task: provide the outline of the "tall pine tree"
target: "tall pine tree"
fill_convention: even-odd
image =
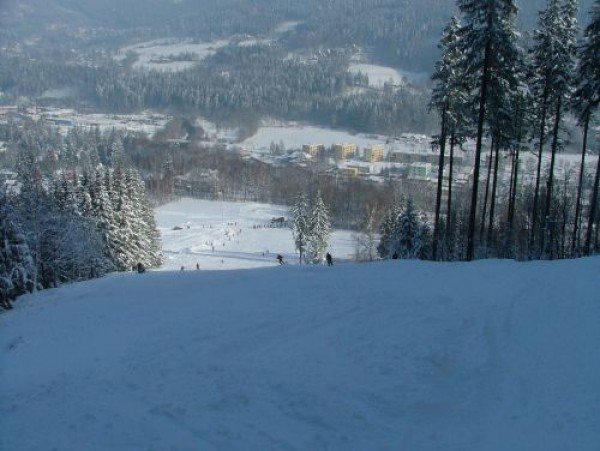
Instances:
[[[296,250],[299,252],[299,261],[301,265],[305,254],[310,234],[310,220],[308,200],[304,193],[299,193],[292,209],[292,231]]]
[[[454,148],[460,131],[464,122],[467,89],[461,69],[464,65],[464,60],[460,42],[460,24],[458,18],[454,17],[444,31],[439,47],[442,52],[442,56],[431,79],[435,82],[430,107],[437,110],[441,118],[441,130],[438,141],[440,149],[436,201],[434,223],[433,246],[433,259],[438,259],[438,250],[444,171],[446,158],[445,153],[446,146],[449,136],[451,149],[450,161],[452,160]],[[449,219],[451,208],[451,182],[452,176],[450,173],[449,182],[447,223]]]
[[[538,62],[542,65],[537,69],[548,85],[548,95],[553,117],[553,122],[550,165],[547,178],[546,197],[543,216],[544,226],[544,231],[541,235],[540,251],[546,254],[545,242],[552,242],[554,230],[551,224],[551,210],[553,195],[556,157],[560,144],[560,130],[565,110],[572,93],[576,51],[576,38],[578,30],[576,17],[577,13],[577,5],[575,0],[565,0],[565,4],[557,4],[559,0],[550,0],[549,7],[549,15],[547,20],[545,33],[548,37],[546,53],[546,59]],[[547,253],[553,258],[552,245]]]
[[[331,230],[331,224],[329,211],[323,200],[320,192],[318,192],[314,201],[310,219],[310,231],[308,243],[308,252],[310,259],[313,263],[323,263],[329,246],[329,241]]]
[[[514,25],[517,10],[514,0],[458,0],[458,6],[464,18],[461,33],[461,44],[465,58],[464,73],[472,86],[473,102],[478,111],[474,169],[467,237],[467,261],[474,258],[477,207],[481,157],[488,106],[490,99],[494,99],[495,104],[505,104],[504,100],[510,95],[510,90],[516,87],[513,69],[518,63],[519,53],[517,45],[517,35]]]
[[[584,145],[583,149],[580,175],[576,205],[575,226],[573,232],[573,242],[576,249],[578,240],[578,230],[579,210],[581,206],[581,197],[587,140],[590,122],[600,103],[600,57],[600,0],[596,0],[591,10],[591,21],[585,30],[585,39],[581,49],[577,74],[577,89],[575,95],[576,109],[579,114],[580,121],[584,126]],[[600,181],[600,156],[599,156],[591,194],[587,228],[583,250],[584,255],[590,255],[592,242],[592,233],[598,206],[598,185]]]

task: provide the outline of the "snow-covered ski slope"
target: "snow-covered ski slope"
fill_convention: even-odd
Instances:
[[[13,311],[0,315],[0,450],[321,450],[598,451],[600,443],[600,258],[575,261],[528,263],[488,261],[465,264],[439,264],[410,261],[318,267],[287,266],[252,270],[164,272],[118,275],[23,297]]]
[[[278,228],[270,226],[272,219],[282,217],[289,219],[288,207],[267,204],[228,202],[184,198],[157,208],[156,215],[162,239],[165,259],[162,269],[175,270],[183,266],[187,269],[194,269],[198,263],[201,270],[228,269],[244,269],[278,265],[275,258],[278,254],[283,255],[287,263],[297,263],[298,258],[290,228],[286,227]],[[355,241],[351,231],[334,230],[331,237],[331,251],[336,260],[347,260],[353,257],[355,250]]]

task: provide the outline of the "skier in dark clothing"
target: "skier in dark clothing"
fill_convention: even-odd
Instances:
[[[392,259],[396,260],[398,259],[398,255],[397,252],[394,252],[393,256],[392,254]]]
[[[6,293],[5,294],[4,290],[0,290],[0,307],[4,308],[5,310],[9,310],[13,308],[11,304],[10,299]]]
[[[276,258],[276,259],[280,265],[283,265],[284,264],[283,257],[281,254],[278,254]]]
[[[140,261],[137,265],[137,272],[140,274],[144,273],[146,270],[144,266]]]
[[[328,252],[326,255],[326,261],[328,266],[333,266],[333,260],[331,254]]]

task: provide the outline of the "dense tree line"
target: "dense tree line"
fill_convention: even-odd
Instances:
[[[434,258],[465,258],[470,260],[478,256],[493,256],[531,258],[564,258],[598,251],[597,208],[598,168],[593,185],[589,183],[591,174],[586,175],[585,157],[589,150],[588,134],[600,99],[598,36],[600,16],[600,2],[596,1],[583,41],[578,44],[577,5],[576,0],[549,0],[546,9],[540,12],[538,26],[530,46],[523,50],[515,25],[517,10],[514,0],[459,0],[458,5],[462,18],[453,20],[444,33],[440,46],[442,57],[436,67],[432,105],[441,115],[441,132],[438,138],[441,150],[434,227]],[[452,192],[448,184],[448,206],[444,222],[441,217],[444,150],[449,142],[451,150],[465,137],[472,137],[476,144],[470,206],[456,216],[452,208]],[[564,124],[568,115],[578,118],[584,134],[581,163],[577,185],[572,184],[568,172],[558,179],[556,172],[557,153],[564,148]],[[537,156],[534,184],[520,183],[522,154],[529,151]],[[484,146],[490,149],[484,195],[479,187]],[[438,249],[441,243],[467,243],[464,253],[451,249]],[[510,170],[510,184],[502,184],[499,175],[504,167]],[[589,196],[587,221],[582,221],[582,198]]]
[[[404,202],[403,200],[391,206],[383,218],[380,225],[380,239],[377,250],[381,258],[388,259],[427,259],[431,257],[431,232],[427,217],[416,209],[412,200],[409,198]]]
[[[300,57],[286,58],[287,51],[281,46],[262,46],[240,47],[231,45],[222,49],[199,65],[183,72],[151,72],[127,70],[111,62],[96,68],[75,64],[66,65],[47,61],[26,61],[21,58],[7,58],[0,66],[0,90],[5,91],[7,100],[24,97],[39,98],[46,90],[67,86],[71,88],[80,106],[91,106],[109,111],[137,111],[147,108],[172,111],[196,111],[216,120],[222,120],[246,114],[257,116],[270,115],[287,119],[299,119],[357,130],[395,133],[404,131],[425,132],[432,130],[434,117],[429,115],[425,106],[427,93],[408,86],[393,87],[383,90],[368,89],[366,75],[348,73],[349,53],[344,51],[320,51],[311,59]],[[66,99],[65,104],[75,101]]]
[[[38,162],[40,169],[43,173],[52,173],[62,169],[73,171],[82,168],[93,168],[99,165],[112,166],[123,162],[124,152],[125,147],[129,147],[132,141],[138,139],[134,134],[126,133],[114,129],[105,133],[101,132],[99,128],[72,128],[63,136],[57,127],[42,120],[36,121],[27,120],[18,122],[10,121],[5,125],[0,125],[0,140],[5,141],[8,147],[8,151],[0,155],[0,163],[6,168],[15,167],[20,157],[25,154],[34,156]]]
[[[40,140],[29,141],[30,148],[24,147],[27,140],[38,136],[29,131],[20,136],[19,153],[16,164],[17,180],[2,180],[0,186],[1,234],[0,247],[0,301],[7,309],[14,297],[29,291],[53,287],[63,283],[99,277],[113,270],[128,270],[138,264],[148,267],[160,265],[162,259],[158,233],[152,210],[146,196],[145,188],[136,170],[124,167],[116,161],[112,168],[97,162],[84,168],[71,161],[73,168],[48,169],[52,153],[40,154],[39,144],[46,143]],[[66,147],[73,144],[74,134],[69,134]],[[39,128],[38,133],[49,129]],[[55,160],[49,166],[54,168]]]

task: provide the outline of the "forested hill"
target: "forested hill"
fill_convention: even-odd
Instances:
[[[300,26],[285,35],[289,45],[299,47],[360,45],[372,48],[376,58],[385,63],[413,69],[430,69],[437,55],[436,45],[443,27],[455,10],[454,0],[252,0],[77,0],[7,0],[0,3],[0,41],[53,35],[56,44],[60,44],[59,36],[67,36],[70,41],[62,44],[73,44],[73,40],[82,38],[100,40],[104,37],[119,38],[181,36],[202,38],[207,40],[234,34],[263,34],[273,30],[282,22],[291,20],[301,22]],[[545,0],[520,1],[520,20],[525,29],[531,28],[536,20],[538,11],[545,7]],[[593,0],[582,0],[580,17],[583,22]]]

